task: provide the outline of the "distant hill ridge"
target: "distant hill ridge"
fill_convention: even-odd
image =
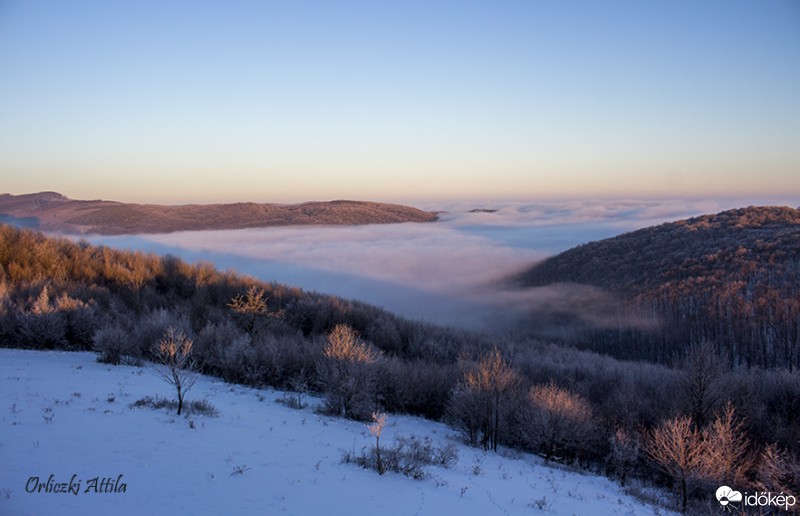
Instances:
[[[666,360],[682,354],[686,346],[706,340],[716,343],[735,363],[771,367],[800,368],[800,210],[788,207],[747,207],[646,228],[611,238],[578,246],[531,267],[513,279],[518,286],[531,287],[560,283],[587,284],[617,293],[630,304],[661,321],[658,331],[647,334],[600,332],[584,338],[585,345],[595,350],[621,356]]]
[[[740,268],[748,263],[773,264],[800,256],[800,210],[789,207],[755,207],[751,206],[659,225],[638,230],[610,238],[577,246],[530,268],[517,277],[523,286],[538,286],[558,282],[571,282],[588,284],[612,290],[633,293],[644,293],[667,282],[693,277],[711,272],[738,273]]]
[[[56,192],[39,192],[41,193],[18,195],[0,194],[0,217],[7,221],[21,220],[40,229],[80,233],[123,234],[150,233],[163,233],[192,230],[229,229],[297,225],[351,225],[433,221],[437,218],[435,214],[407,206],[383,203],[342,200],[285,205],[277,204],[242,203],[168,206],[149,204],[134,204],[103,200],[74,200]]]

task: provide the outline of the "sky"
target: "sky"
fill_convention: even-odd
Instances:
[[[328,199],[413,200],[696,197],[798,195],[800,185],[800,2],[790,1],[465,1],[213,2],[0,0],[0,191],[18,194],[50,189],[82,199],[104,198],[133,202],[291,202]]]

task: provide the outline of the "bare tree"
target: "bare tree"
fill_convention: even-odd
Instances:
[[[374,396],[376,375],[373,365],[379,358],[379,353],[367,343],[360,339],[356,332],[347,325],[339,324],[327,335],[327,343],[323,350],[324,358],[318,363],[317,370],[318,376],[326,391],[325,408],[328,413],[353,419],[363,420],[369,417],[371,408],[369,406]]]
[[[759,490],[778,492],[796,495],[800,493],[800,463],[785,451],[780,449],[777,444],[771,444],[764,447],[759,457],[758,474],[756,486]]]
[[[167,383],[175,388],[178,402],[177,414],[181,415],[185,396],[197,380],[194,370],[194,362],[192,358],[192,348],[193,342],[185,334],[171,327],[166,330],[162,339],[155,347],[154,352],[157,362],[156,371]]]
[[[519,380],[518,376],[508,363],[504,360],[499,349],[495,347],[491,352],[480,360],[476,369],[466,371],[463,378],[462,387],[467,396],[463,401],[481,408],[479,417],[482,443],[484,450],[497,450],[499,436],[501,405],[509,391],[518,384]]]
[[[266,325],[269,318],[279,317],[280,312],[270,312],[267,302],[266,291],[262,288],[253,285],[247,289],[246,295],[238,295],[234,297],[228,305],[232,310],[241,316],[245,323],[245,329],[252,337]]]
[[[744,476],[752,463],[748,455],[749,441],[746,436],[742,420],[736,417],[733,405],[729,402],[704,432],[705,446],[705,454],[702,465],[704,476],[726,485],[742,484],[745,480]]]
[[[704,453],[705,444],[701,433],[697,430],[690,417],[677,417],[668,420],[651,432],[647,448],[648,455],[675,481],[679,484],[683,510],[684,514],[687,506],[688,490],[688,482],[698,475]]]
[[[388,417],[386,413],[373,412],[372,417],[374,422],[368,425],[369,433],[376,438],[375,452],[376,454],[376,466],[379,474],[383,475],[385,471],[385,468],[382,461],[380,443],[380,439],[382,432],[388,421]]]
[[[483,411],[485,405],[481,400],[479,395],[468,387],[462,382],[454,387],[451,392],[447,407],[447,420],[455,427],[461,431],[468,444],[472,446],[477,446],[481,431],[483,427],[484,416]]]
[[[709,416],[719,401],[721,394],[719,387],[719,382],[727,367],[727,357],[718,353],[716,348],[710,341],[703,341],[691,347],[688,353],[688,360],[683,370],[681,384],[691,417],[696,425],[702,429],[709,420]]]
[[[640,439],[636,433],[628,431],[623,427],[619,427],[610,439],[610,447],[609,460],[619,475],[621,485],[625,486],[627,477],[639,458],[641,447]]]
[[[529,398],[532,408],[528,432],[530,436],[531,445],[544,455],[546,460],[559,456],[565,459],[581,455],[583,450],[590,447],[593,432],[592,411],[589,403],[580,396],[558,386],[553,381],[548,384],[533,386],[529,392]]]

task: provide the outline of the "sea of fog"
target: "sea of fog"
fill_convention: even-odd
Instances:
[[[413,319],[468,328],[502,330],[511,328],[530,310],[544,305],[563,309],[569,305],[579,311],[581,300],[591,293],[544,288],[517,291],[505,287],[503,280],[544,258],[582,243],[606,238],[651,225],[730,208],[756,204],[781,204],[797,206],[797,200],[760,202],[729,199],[723,200],[582,201],[519,203],[502,202],[412,203],[420,208],[441,213],[438,222],[336,227],[322,226],[303,226],[125,236],[83,236],[91,243],[178,256],[192,263],[202,260],[270,282],[277,282],[323,293],[361,300]]]

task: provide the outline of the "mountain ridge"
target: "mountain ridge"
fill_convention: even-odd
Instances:
[[[785,240],[794,257],[800,252],[800,239],[794,244],[793,236],[800,235],[800,210],[783,206],[750,206],[661,224],[629,232],[613,237],[576,246],[529,268],[515,278],[524,286],[538,286],[558,282],[583,283],[612,290],[639,294],[659,278],[668,279],[665,275],[679,275],[672,269],[676,266],[689,266],[698,261],[720,260],[719,253],[736,253],[742,246],[753,252],[760,251],[765,238]],[[601,267],[614,267],[618,273],[614,276],[606,275]],[[647,273],[654,268],[660,275],[655,277]],[[648,262],[649,270],[641,267],[643,261]]]
[[[582,337],[588,348],[622,357],[669,361],[684,354],[687,347],[705,341],[713,342],[736,365],[795,368],[800,366],[800,210],[788,207],[760,207],[750,206],[658,225],[575,247],[531,267],[512,278],[512,284],[524,288],[563,283],[573,283],[597,287],[624,298],[628,306],[660,322],[656,331],[621,334],[600,331]]]
[[[169,233],[179,231],[237,229],[297,225],[353,225],[413,222],[431,222],[438,219],[436,214],[403,205],[365,201],[341,200],[284,204],[271,204],[249,202],[206,204],[168,205],[128,203],[106,200],[79,200],[71,199],[57,192],[47,191],[20,195],[0,194],[0,214],[6,221],[23,220],[39,229],[72,233],[125,234],[150,233]]]

